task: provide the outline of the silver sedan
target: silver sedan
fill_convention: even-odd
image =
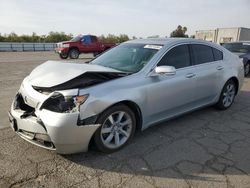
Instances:
[[[23,81],[10,109],[9,117],[13,130],[21,137],[29,142],[44,148],[54,150],[59,153],[66,154],[87,151],[91,140],[100,151],[108,153],[121,149],[131,140],[136,130],[144,130],[150,126],[169,119],[206,106],[215,105],[218,109],[225,110],[232,105],[235,97],[242,86],[244,71],[243,65],[239,58],[224,48],[213,43],[192,39],[141,39],[124,43],[106,52],[87,64],[79,64],[49,61],[35,68]]]

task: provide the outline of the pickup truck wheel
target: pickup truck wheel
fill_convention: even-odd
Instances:
[[[59,55],[61,59],[67,59],[68,58],[68,54],[64,54],[60,53]]]
[[[71,59],[78,59],[79,57],[79,51],[76,49],[72,49],[69,51],[69,55]]]

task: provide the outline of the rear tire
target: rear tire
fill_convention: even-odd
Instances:
[[[97,124],[101,124],[101,125],[97,130],[94,135],[94,139],[97,149],[102,152],[107,153],[111,153],[121,149],[122,148],[129,143],[129,142],[133,137],[135,132],[136,126],[136,120],[135,115],[131,109],[125,105],[120,104],[112,107],[103,112],[99,117],[97,121]]]
[[[75,49],[71,49],[69,52],[69,57],[72,59],[78,59],[79,57],[79,53],[80,55],[79,50],[74,48]]]
[[[232,80],[228,80],[224,86],[221,93],[220,98],[217,104],[216,103],[216,107],[220,110],[225,110],[229,108],[233,103],[236,95],[236,89],[237,91],[236,83]]]

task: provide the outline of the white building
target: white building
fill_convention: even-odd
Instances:
[[[196,31],[195,38],[209,41],[214,42],[219,44],[222,43],[230,42],[245,41],[250,41],[250,28],[236,27],[234,28],[220,28],[213,30],[204,30]]]

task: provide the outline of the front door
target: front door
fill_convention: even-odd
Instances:
[[[170,118],[181,113],[183,113],[193,108],[195,86],[195,78],[196,74],[193,66],[191,66],[190,58],[189,49],[188,45],[184,44],[183,45],[179,45],[173,48],[166,53],[157,65],[158,66],[174,66],[176,69],[176,74],[171,76],[161,75],[146,78],[149,79],[147,89],[147,103],[146,117],[145,122],[146,126],[153,123]]]

